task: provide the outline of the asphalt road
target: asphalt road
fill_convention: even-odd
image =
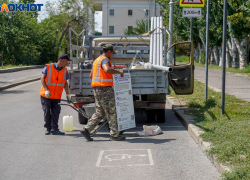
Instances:
[[[228,72],[226,72],[226,79],[225,88],[225,92],[231,95],[235,95],[236,97],[250,102],[250,77],[248,76],[240,75]],[[222,70],[210,69],[208,71],[208,84],[211,86],[216,88],[216,89],[221,91],[222,87]],[[205,68],[203,67],[196,66],[195,69],[195,79],[197,79],[202,82],[205,83]]]
[[[0,87],[6,85],[22,81],[29,79],[31,79],[41,77],[43,68],[38,68],[36,69],[32,69],[19,71],[15,72],[3,73],[0,74]]]
[[[66,115],[73,115],[74,119],[74,132],[66,132],[65,136],[44,135],[45,129],[43,119],[43,112],[41,108],[39,92],[41,85],[40,80],[1,91],[0,92],[0,144],[0,179],[8,180],[12,179],[37,180],[42,179],[56,180],[60,179],[73,180],[83,179],[90,180],[95,180],[99,179],[104,180],[128,180],[137,179],[150,180],[154,179],[183,180],[214,180],[220,177],[219,173],[205,155],[170,109],[166,107],[166,123],[159,124],[163,131],[162,135],[151,137],[136,137],[135,131],[142,131],[143,122],[137,124],[137,127],[123,133],[127,137],[127,141],[117,142],[108,141],[109,135],[107,127],[104,127],[94,138],[94,142],[87,142],[78,131],[83,127],[78,123],[77,116],[77,112],[68,107],[62,107],[59,122],[59,126],[62,131],[62,118]]]

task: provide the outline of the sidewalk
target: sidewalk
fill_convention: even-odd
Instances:
[[[248,76],[240,75],[228,72],[226,72],[226,80],[225,91],[227,94],[234,95],[238,98],[250,102],[250,77]],[[220,92],[222,88],[222,72],[221,70],[209,69],[208,72],[208,85],[214,89],[215,91]],[[205,83],[205,67],[195,66],[195,73],[194,77],[198,80],[204,83]]]
[[[195,125],[194,124],[196,118],[195,116],[187,114],[184,112],[191,109],[187,106],[185,101],[167,95],[167,103],[172,105],[172,109],[175,113],[177,117],[181,120],[184,126],[185,126],[189,133],[199,145],[203,151],[209,150],[211,147],[211,143],[203,141],[203,140],[200,136],[204,131]],[[250,101],[250,77],[242,75],[231,73],[226,72],[226,93],[235,96],[235,97],[246,101]],[[217,92],[221,92],[221,87],[222,71],[220,70],[209,69],[208,76],[208,84],[209,88]],[[208,158],[214,165],[218,170],[220,172],[229,171],[230,173],[231,169],[229,167],[225,166],[217,161],[216,157],[213,155],[206,155]],[[197,66],[195,68],[195,79],[205,84],[205,68]]]

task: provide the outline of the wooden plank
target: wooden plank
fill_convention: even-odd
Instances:
[[[89,47],[83,46],[72,45],[72,47],[71,45],[72,50],[76,50],[85,52],[89,52]]]
[[[150,50],[150,47],[148,46],[135,46],[134,48],[132,47],[127,46],[129,47],[124,47],[118,46],[114,48],[116,49],[114,50],[135,50],[133,49],[138,50]],[[104,47],[93,47],[93,50],[101,50],[102,52],[103,48]]]
[[[73,64],[77,64],[82,62],[86,59],[84,58],[79,58],[73,57],[71,58],[73,62]]]
[[[112,58],[116,59],[117,58],[130,58],[132,62],[133,57],[134,59],[135,54],[114,54]],[[143,58],[149,58],[149,54],[141,54],[139,55]],[[93,59],[95,59],[101,55],[102,54],[94,54],[92,55]],[[140,56],[136,57],[139,58],[139,57]]]

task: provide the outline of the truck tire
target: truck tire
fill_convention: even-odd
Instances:
[[[79,113],[78,114],[78,119],[80,124],[87,124],[88,120],[88,119],[83,116]],[[82,108],[82,109],[84,112],[86,111]]]

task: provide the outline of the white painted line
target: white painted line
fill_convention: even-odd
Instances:
[[[101,150],[101,151],[98,158],[96,165],[96,167],[100,167],[101,160],[104,153],[104,150]]]
[[[150,165],[154,165],[152,156],[151,149],[147,149],[150,163]]]

